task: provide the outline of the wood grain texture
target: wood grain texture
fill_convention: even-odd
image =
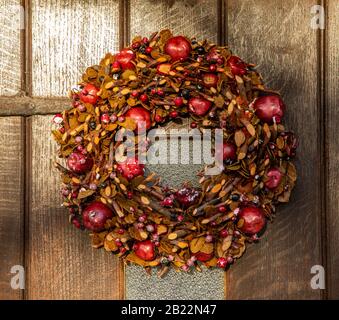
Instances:
[[[21,97],[11,97],[10,99],[7,97],[0,97],[0,116],[24,115],[25,116],[34,115],[41,114],[39,115],[48,114],[53,114],[61,112],[66,109],[70,107],[70,102],[69,98],[62,97],[58,98],[51,97],[49,98],[42,98],[37,97],[33,98],[26,96]]]
[[[101,250],[91,248],[89,236],[68,224],[68,215],[65,208],[60,207],[61,199],[58,192],[60,184],[59,174],[52,165],[56,158],[56,144],[50,136],[50,116],[36,116],[31,118],[31,151],[32,167],[30,184],[31,188],[30,192],[31,196],[28,229],[28,273],[26,298],[32,299],[123,299],[123,288],[124,284],[123,269],[117,258]]]
[[[298,181],[289,204],[278,207],[277,216],[273,224],[268,225],[268,229],[259,244],[250,246],[244,256],[231,269],[227,276],[227,299],[251,299],[255,298],[272,299],[321,299],[321,290],[312,290],[310,286],[311,275],[310,270],[313,265],[322,264],[321,241],[321,220],[320,159],[319,144],[320,120],[319,116],[321,112],[318,108],[318,78],[317,31],[310,29],[310,8],[315,2],[311,0],[296,1],[228,0],[228,30],[229,44],[233,51],[247,61],[257,63],[258,69],[262,74],[267,86],[280,91],[287,105],[287,114],[285,121],[287,128],[294,130],[301,140],[297,157]]]
[[[174,34],[182,34],[191,37],[196,36],[199,40],[207,39],[211,41],[216,42],[218,38],[218,24],[217,1],[213,0],[186,0],[182,1],[168,0],[130,0],[130,10],[131,14],[130,21],[130,37],[132,39],[136,35],[148,36],[152,33],[167,28],[171,29]]]
[[[20,0],[0,0],[0,23],[1,27],[0,32],[0,95],[10,96],[19,93],[21,86],[21,59],[20,55],[21,51],[20,34],[21,20],[20,22],[21,13]]]
[[[0,117],[0,127],[2,132],[0,136],[0,299],[21,299],[23,292],[19,289],[13,290],[10,285],[11,277],[15,276],[11,272],[11,268],[16,265],[24,266],[23,257],[24,253],[23,242],[24,220],[24,212],[23,208],[24,198],[23,188],[24,188],[23,174],[24,170],[23,166],[24,162],[23,125],[22,117],[14,117],[8,118]]]
[[[339,216],[339,185],[338,187],[339,175],[338,167],[339,159],[338,132],[339,115],[337,110],[339,99],[339,94],[338,90],[339,84],[339,79],[338,75],[339,69],[339,40],[338,36],[339,24],[339,1],[331,0],[328,3],[327,14],[328,12],[327,37],[327,71],[326,78],[327,82],[326,93],[327,94],[326,101],[327,113],[326,117],[327,123],[325,127],[327,131],[328,166],[327,185],[328,194],[327,203],[327,231],[328,235],[327,242],[328,250],[327,254],[328,270],[327,274],[328,278],[328,298],[333,299],[339,299]]]
[[[34,96],[65,96],[72,85],[78,83],[82,74],[88,66],[99,63],[100,59],[108,52],[116,52],[119,47],[119,21],[118,0],[100,0],[81,1],[73,0],[69,1],[55,0],[38,0],[32,2],[32,41],[33,45],[32,52],[32,68],[33,72],[32,76],[33,86],[32,91]]]

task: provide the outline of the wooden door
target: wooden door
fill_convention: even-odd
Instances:
[[[218,279],[216,298],[235,299],[332,299],[339,298],[339,201],[337,181],[339,177],[338,167],[339,151],[336,126],[339,118],[335,108],[338,102],[339,9],[337,0],[183,0],[129,0],[73,1],[51,0],[0,0],[0,149],[0,299],[124,299],[128,285],[137,291],[143,289],[132,281],[134,272],[125,272],[125,268],[115,257],[90,247],[87,236],[70,227],[64,211],[60,206],[58,175],[52,165],[57,145],[50,139],[51,115],[68,107],[67,90],[72,84],[76,83],[85,67],[98,61],[108,51],[115,52],[126,44],[136,34],[148,35],[153,31],[169,27],[176,33],[205,38],[221,44],[228,43],[232,50],[247,61],[256,63],[266,82],[272,88],[280,91],[288,107],[286,126],[294,129],[301,140],[297,160],[299,179],[290,204],[279,207],[277,217],[259,244],[251,246],[243,257],[224,275],[204,275],[196,281],[203,285],[212,279]],[[326,290],[311,289],[311,268],[315,265],[324,266],[326,274]],[[25,268],[25,290],[11,288],[11,268],[18,265]],[[325,29],[315,29],[312,20],[323,7],[325,15]],[[188,279],[172,279],[174,288]],[[177,297],[186,297],[182,291]]]

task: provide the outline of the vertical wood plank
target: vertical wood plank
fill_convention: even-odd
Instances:
[[[11,268],[16,265],[24,266],[24,256],[23,240],[24,228],[23,189],[24,183],[23,175],[24,155],[23,132],[23,122],[21,117],[0,117],[0,127],[2,132],[0,136],[0,299],[22,299],[22,292],[19,288],[15,290],[11,288],[10,281],[14,274],[11,274]]]
[[[339,84],[339,79],[338,75],[339,69],[339,40],[338,36],[339,24],[339,5],[338,1],[330,0],[326,11],[328,15],[327,32],[327,72],[326,76],[327,82],[326,95],[327,93],[326,101],[327,113],[326,117],[327,141],[328,158],[327,187],[328,194],[327,203],[327,231],[328,235],[327,240],[328,252],[327,250],[328,268],[327,272],[328,282],[328,298],[333,299],[339,299],[339,216],[339,188],[338,184],[339,176],[338,167],[339,159],[338,132],[338,128],[339,118],[337,109],[339,100],[339,94],[338,90]]]
[[[152,0],[130,0],[130,40],[136,35],[148,36],[154,32],[167,28],[171,29],[173,34],[177,35],[181,34],[190,37],[196,37],[200,40],[207,39],[213,42],[221,41],[219,25],[220,17],[218,10],[220,1],[212,0],[183,0],[185,1],[163,0],[158,1]],[[223,297],[224,293],[224,275],[218,270],[211,271],[205,270],[203,275],[186,276],[172,271],[168,273],[163,280],[155,278],[155,274],[149,281],[141,271],[139,267],[132,266],[126,268],[126,284],[127,298],[132,299],[140,299],[141,296],[147,299],[153,299],[157,296],[160,299],[180,299],[184,298],[195,299],[219,299]],[[185,179],[195,182],[194,178],[197,167],[191,164],[186,166],[182,165],[167,167],[169,166],[152,166],[171,186],[180,185]],[[155,291],[145,290],[143,288],[155,288]],[[164,283],[168,284],[166,287]]]
[[[250,246],[244,256],[231,269],[227,276],[227,298],[234,299],[269,298],[274,299],[321,299],[321,290],[313,290],[310,285],[311,275],[310,270],[313,265],[322,264],[321,239],[321,198],[320,167],[321,159],[319,131],[321,133],[320,118],[321,111],[318,107],[318,52],[317,31],[310,28],[311,6],[315,4],[313,0],[301,1],[228,0],[228,41],[231,49],[247,61],[257,63],[258,69],[262,74],[267,86],[280,91],[287,105],[286,127],[296,132],[300,139],[297,159],[298,181],[289,204],[278,207],[277,216],[273,224],[269,225],[265,235],[259,244]]]
[[[31,207],[28,222],[28,259],[27,299],[123,299],[124,284],[123,268],[117,258],[101,250],[91,248],[90,240],[87,234],[68,224],[68,215],[65,208],[60,207],[61,199],[58,192],[60,184],[59,174],[52,164],[56,158],[56,145],[49,133],[51,116],[36,116],[31,118],[31,142],[32,158],[30,199]]]
[[[33,59],[32,66],[33,73],[32,77],[33,85],[32,91],[34,96],[65,96],[72,85],[76,84],[79,80],[86,67],[98,63],[107,52],[116,52],[119,48],[119,0],[99,0],[82,1],[72,0],[67,2],[60,0],[38,0],[32,2],[32,55]]]
[[[0,95],[11,96],[19,93],[21,86],[21,43],[20,39],[21,13],[23,13],[20,0],[0,0],[0,23],[1,27],[0,32]]]
[[[132,38],[136,35],[142,35],[147,36],[156,31],[167,28],[171,29],[174,34],[182,34],[191,37],[195,36],[199,39],[207,39],[214,42],[218,41],[218,24],[217,1],[213,0],[186,0],[182,1],[168,0],[130,0],[130,10],[131,14],[130,37]]]

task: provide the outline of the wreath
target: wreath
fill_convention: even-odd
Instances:
[[[297,140],[293,133],[285,130],[281,122],[285,111],[285,106],[279,94],[266,88],[254,65],[246,63],[234,54],[226,47],[181,36],[173,36],[169,30],[153,33],[150,38],[134,37],[131,46],[114,55],[109,53],[98,64],[87,68],[80,83],[70,91],[72,107],[53,117],[54,123],[58,126],[52,133],[59,146],[58,156],[66,161],[55,164],[61,173],[63,206],[68,208],[70,221],[76,228],[89,230],[93,248],[101,247],[116,254],[125,261],[138,264],[151,271],[151,267],[159,267],[159,276],[163,276],[171,267],[188,272],[195,269],[201,270],[201,265],[226,269],[245,252],[246,243],[256,242],[275,213],[275,204],[288,201],[296,180],[296,170],[290,159],[295,155]],[[218,128],[223,130],[223,146],[214,152],[222,157],[222,169],[218,175],[207,175],[207,166],[200,172],[199,189],[188,182],[176,189],[162,184],[161,177],[152,172],[148,172],[137,156],[116,158],[117,150],[124,144],[115,137],[122,131],[144,131],[166,125],[170,121],[180,122],[184,117],[189,119],[190,127],[201,131]],[[132,139],[133,145],[145,152],[149,148],[148,140]]]

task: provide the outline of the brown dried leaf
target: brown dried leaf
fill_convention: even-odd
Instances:
[[[195,238],[190,241],[190,250],[192,253],[196,253],[199,252],[204,245],[205,243],[205,237],[198,237],[200,238]]]
[[[77,198],[79,199],[83,199],[90,196],[94,194],[96,192],[93,190],[82,190],[84,191],[80,191]]]
[[[244,143],[246,138],[245,139],[245,135],[242,130],[238,130],[237,132],[236,130],[235,137],[235,142],[238,147],[239,147]]]
[[[211,193],[217,193],[221,190],[222,186],[220,183],[218,184],[217,184],[211,189]]]

